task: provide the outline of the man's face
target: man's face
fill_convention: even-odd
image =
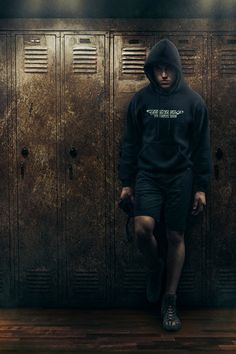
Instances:
[[[153,70],[154,71],[154,75],[156,80],[161,87],[165,89],[166,88],[170,88],[171,86],[174,82],[176,78],[176,72],[173,67],[172,67],[168,65],[160,65],[162,64],[155,66]]]

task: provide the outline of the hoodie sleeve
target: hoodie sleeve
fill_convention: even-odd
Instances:
[[[118,164],[118,177],[122,183],[122,187],[129,186],[134,188],[135,179],[137,171],[137,156],[141,146],[142,139],[140,126],[138,120],[138,111],[136,101],[133,97],[129,104],[128,109],[126,116],[124,127],[123,135],[121,141],[121,147],[119,159]]]
[[[210,142],[209,122],[208,117],[208,110],[204,102],[200,102],[196,107],[194,118],[193,128],[192,143],[192,150],[193,172],[194,170],[193,179],[193,188],[194,192],[200,191],[207,192],[209,184],[209,180],[212,173],[212,164]]]

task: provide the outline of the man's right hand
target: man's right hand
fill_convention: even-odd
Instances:
[[[126,198],[124,197],[128,195],[129,195],[131,199],[132,202],[134,202],[134,192],[132,187],[123,187],[121,192],[120,199]]]

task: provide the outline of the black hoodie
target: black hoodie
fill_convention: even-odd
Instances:
[[[173,174],[185,171],[187,167],[191,167],[193,171],[193,190],[206,192],[209,184],[209,179],[212,173],[212,162],[211,157],[208,112],[206,105],[202,97],[188,86],[184,80],[179,52],[175,45],[169,39],[163,39],[153,46],[144,64],[144,71],[150,83],[134,94],[129,104],[122,141],[120,158],[118,164],[118,176],[123,186],[135,187],[135,180],[138,170],[144,170],[151,174],[162,173]],[[176,79],[170,88],[161,88],[154,77],[153,68],[157,64],[169,64],[176,70]]]

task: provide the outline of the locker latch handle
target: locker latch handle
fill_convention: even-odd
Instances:
[[[69,177],[72,181],[73,177],[73,169],[72,164],[70,164],[68,165],[69,171]]]

